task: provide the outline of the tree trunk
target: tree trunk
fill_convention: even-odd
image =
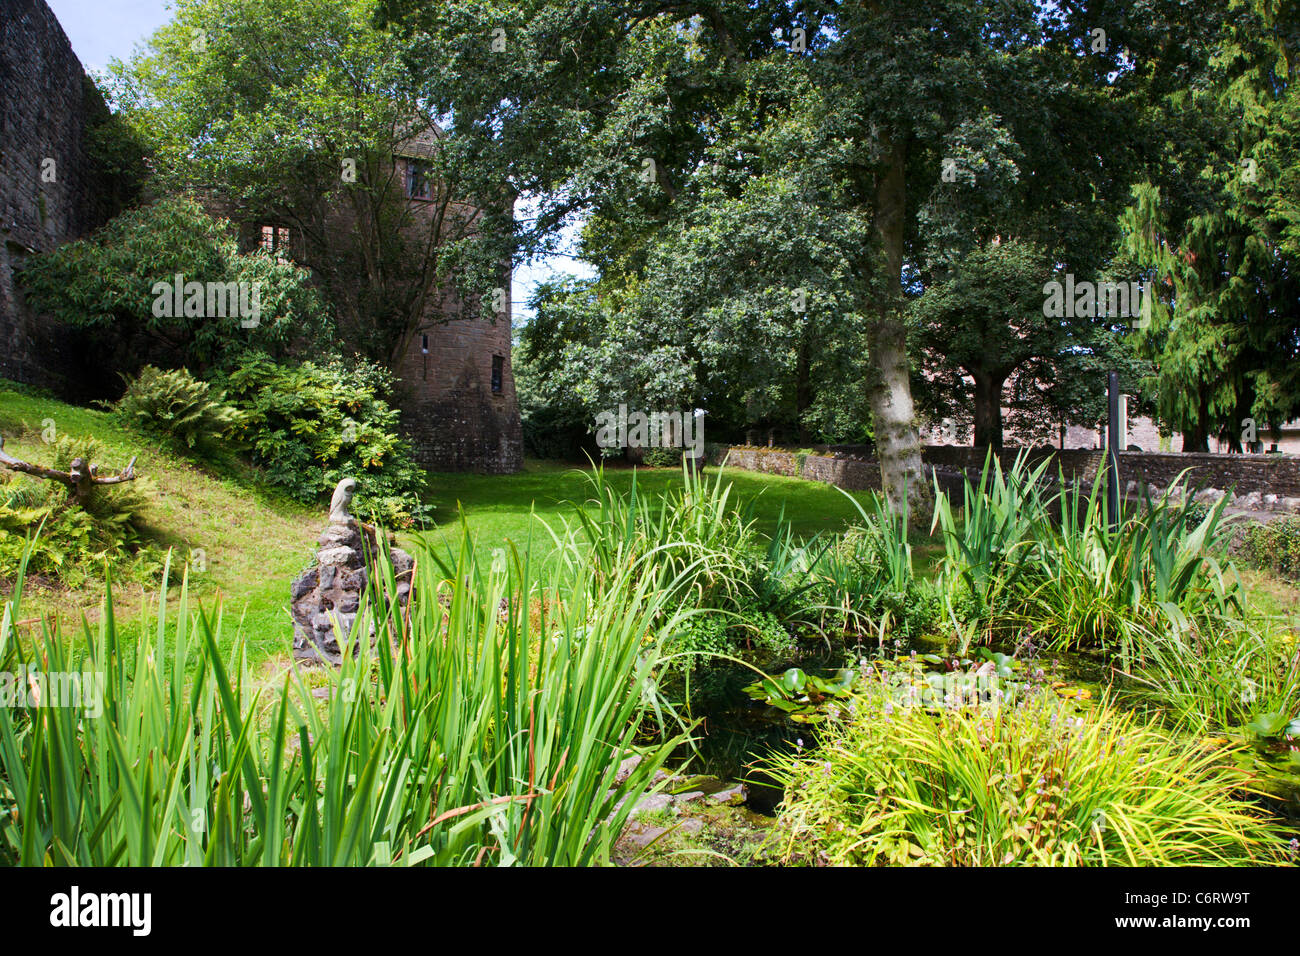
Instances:
[[[801,447],[809,443],[810,435],[805,422],[805,415],[812,402],[812,394],[808,335],[806,327],[800,338],[796,369],[795,398],[796,426]]]
[[[930,493],[922,470],[921,451],[910,384],[905,327],[902,316],[901,271],[904,248],[905,216],[905,167],[907,155],[906,145],[883,137],[882,142],[888,152],[885,168],[878,174],[875,185],[875,228],[882,242],[887,280],[886,295],[875,307],[875,316],[868,326],[868,347],[876,376],[869,389],[869,399],[873,417],[877,455],[880,462],[882,487],[891,508],[896,514],[911,513],[914,517],[927,518]]]
[[[1199,425],[1192,429],[1183,431],[1183,452],[1187,453],[1194,452],[1209,452],[1207,431]]]
[[[971,373],[975,383],[974,410],[974,431],[973,446],[978,447],[991,447],[1000,450],[1003,446],[1003,434],[1001,398],[1005,376],[990,372],[980,371]]]

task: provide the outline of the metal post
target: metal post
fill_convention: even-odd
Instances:
[[[1108,415],[1107,466],[1107,494],[1109,527],[1113,531],[1118,525],[1120,510],[1118,453],[1120,440],[1119,431],[1119,409],[1120,397],[1117,371],[1111,370],[1108,376]]]

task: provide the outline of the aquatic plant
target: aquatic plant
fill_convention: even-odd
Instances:
[[[1300,651],[1294,629],[1257,616],[1246,620],[1230,617],[1218,617],[1198,623],[1178,616],[1141,635],[1142,659],[1133,676],[1144,686],[1145,696],[1190,732],[1239,731],[1263,738],[1280,737],[1285,733],[1300,739]]]
[[[900,705],[887,687],[868,685],[820,729],[820,747],[814,752],[773,755],[766,766],[786,790],[771,847],[784,862],[842,865],[1257,865],[1284,861],[1285,835],[1244,797],[1256,782],[1233,762],[1234,750],[1178,740],[1103,701],[1085,711],[1040,693],[1020,703],[934,708]]]

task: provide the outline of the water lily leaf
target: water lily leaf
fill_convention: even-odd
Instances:
[[[1283,714],[1275,712],[1268,712],[1261,715],[1246,726],[1261,737],[1269,737],[1278,736],[1290,722],[1289,718]]]

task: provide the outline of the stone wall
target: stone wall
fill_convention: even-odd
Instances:
[[[116,190],[108,176],[98,169],[89,152],[88,131],[108,117],[107,107],[82,68],[54,14],[42,0],[4,0],[0,24],[0,377],[60,388],[78,373],[76,342],[51,322],[30,313],[15,278],[27,257],[88,233],[107,219]]]
[[[434,471],[518,472],[523,466],[522,430],[511,365],[511,331],[508,311],[495,321],[475,317],[432,324],[425,333],[417,334],[395,370],[403,385],[403,422],[415,446],[417,461]],[[493,356],[501,356],[503,368],[500,391],[492,391]],[[423,352],[425,334],[428,338],[428,353]]]
[[[1121,481],[1165,488],[1186,469],[1188,485],[1236,491],[1237,496],[1274,494],[1281,498],[1300,498],[1300,457],[1281,455],[1182,454],[1151,452],[1126,452],[1119,454]],[[809,455],[785,449],[733,446],[725,450],[728,467],[826,482],[849,490],[880,489],[879,465],[866,446],[826,446]],[[923,447],[923,463],[938,472],[942,486],[964,473],[976,481],[985,462],[986,449],[947,445]],[[1034,462],[1050,455],[1059,465],[1067,480],[1091,483],[1105,459],[1101,450],[1060,450],[1045,448],[1030,453]],[[1018,449],[1004,449],[998,454],[1004,468],[1014,463]]]

